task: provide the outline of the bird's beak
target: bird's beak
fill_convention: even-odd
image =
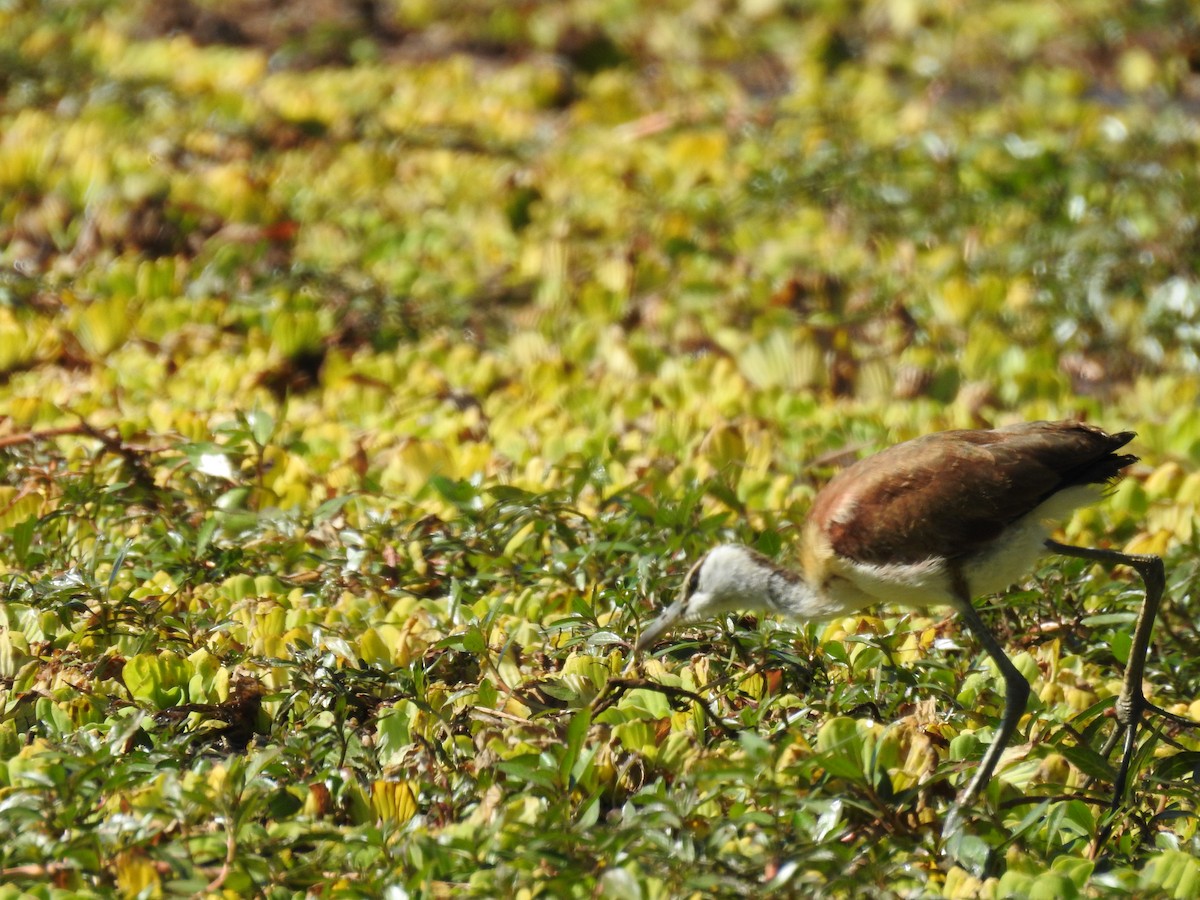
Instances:
[[[635,652],[640,653],[649,648],[655,640],[668,630],[683,617],[686,606],[684,598],[680,598],[665,609],[643,629],[635,645]]]

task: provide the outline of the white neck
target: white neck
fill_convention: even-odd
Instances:
[[[799,573],[779,567],[767,558],[747,547],[736,545],[726,545],[713,549],[702,562],[701,585],[711,596],[715,606],[726,611],[739,610],[764,611],[802,620],[821,617],[823,605],[818,595]]]
[[[644,651],[661,635],[678,623],[709,618],[736,611],[763,611],[803,621],[828,618],[842,610],[842,606],[831,605],[829,600],[811,587],[800,574],[781,568],[759,553],[741,545],[723,545],[710,550],[689,572],[679,598],[643,628],[636,645],[637,651]]]

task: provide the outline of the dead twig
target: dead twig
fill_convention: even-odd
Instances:
[[[74,425],[24,432],[0,437],[0,449],[27,444],[34,444],[64,436],[81,435],[95,436],[95,430],[88,424],[82,422]]]

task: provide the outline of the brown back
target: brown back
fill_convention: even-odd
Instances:
[[[810,523],[823,530],[836,554],[865,563],[916,563],[935,556],[955,558],[975,552],[1000,536],[1005,529],[1059,491],[1077,485],[1109,483],[1138,457],[1114,452],[1135,437],[1130,431],[1111,435],[1095,427],[1073,422],[1032,422],[995,430],[946,431],[901,443],[843,469],[818,495],[809,514]]]

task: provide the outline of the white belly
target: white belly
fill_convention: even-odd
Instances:
[[[1029,574],[1038,559],[1047,552],[1044,543],[1053,528],[1076,508],[1095,501],[1102,493],[1096,485],[1072,487],[1056,494],[1010,526],[999,539],[986,549],[962,559],[961,566],[971,595],[968,599],[1000,591]],[[920,563],[879,565],[840,561],[840,575],[825,582],[824,591],[832,605],[848,612],[880,601],[919,607],[942,604],[955,605],[960,601],[955,594],[947,560],[934,558]]]
[[[963,561],[963,569],[973,598],[1005,589],[1031,572],[1037,560],[1048,552],[1043,544],[1055,526],[1070,515],[1076,508],[1096,501],[1102,495],[1099,486],[1088,485],[1070,488],[1055,494],[1009,528],[1000,540],[987,549]]]

